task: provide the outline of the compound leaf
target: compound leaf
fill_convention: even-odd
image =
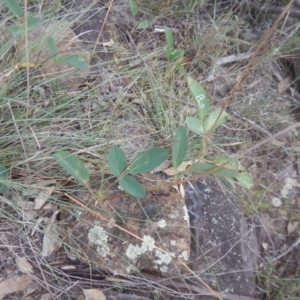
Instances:
[[[108,155],[108,164],[111,171],[113,175],[117,177],[123,172],[127,165],[127,159],[125,154],[123,150],[120,148],[116,146],[112,146],[114,147],[111,147]]]
[[[176,168],[182,163],[187,151],[188,147],[188,137],[185,126],[179,126],[176,130],[174,141],[172,145],[172,163],[174,168]]]
[[[146,190],[134,177],[127,175],[120,179],[119,183],[122,189],[131,195],[137,198],[141,198],[145,196],[146,194]]]
[[[138,155],[134,160],[130,167],[130,173],[136,174],[146,172],[152,171],[154,169],[167,159],[168,155],[168,151],[166,149],[160,148],[152,148]]]
[[[52,155],[54,156],[53,157],[60,166],[63,167],[66,172],[71,175],[81,184],[85,186],[88,186],[89,182],[89,174],[86,168],[80,159],[75,155],[68,151],[61,150]]]

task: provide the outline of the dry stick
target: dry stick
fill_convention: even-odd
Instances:
[[[280,22],[285,15],[293,4],[294,0],[291,0],[289,4],[286,7],[281,14],[277,19],[264,38],[259,44],[257,48],[246,66],[239,79],[232,90],[231,90],[228,98],[224,104],[221,111],[214,124],[212,128],[206,137],[206,140],[208,140],[212,134],[212,133],[217,122],[223,112],[230,103],[232,100],[234,95],[237,91],[242,83],[249,73],[251,67],[253,63],[255,58],[257,57],[261,50],[266,44],[267,40],[269,39],[271,35],[277,27]]]
[[[170,255],[167,251],[149,243],[138,236],[118,225],[114,222],[110,220],[109,220],[100,214],[98,212],[94,211],[73,197],[67,194],[68,193],[63,193],[65,196],[80,206],[84,208],[90,213],[95,216],[98,217],[106,222],[111,225],[117,228],[143,242],[152,246],[156,249],[160,251],[169,255]],[[199,280],[199,282],[205,286],[205,288],[211,292],[211,294],[221,300],[222,300],[221,296],[215,291],[213,290],[192,270],[191,270],[181,259],[177,258],[175,259],[188,271]],[[170,257],[175,257],[171,255],[172,256]]]
[[[107,12],[104,19],[101,27],[97,38],[93,49],[89,59],[89,64],[92,57],[95,53],[97,45],[98,44],[104,29],[104,27],[106,23],[108,17],[113,4],[114,0],[110,0]]]
[[[257,143],[253,146],[248,149],[245,150],[238,153],[241,157],[242,156],[246,154],[250,153],[254,150],[258,148],[262,145],[268,142],[269,142],[285,133],[293,130],[300,126],[300,122],[293,124],[286,128],[271,136]]]

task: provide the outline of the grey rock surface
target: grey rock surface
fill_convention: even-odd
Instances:
[[[192,236],[191,249],[191,267],[196,273],[212,287],[219,291],[248,296],[255,296],[255,272],[258,250],[256,238],[251,228],[247,223],[240,208],[233,197],[218,180],[212,177],[206,177],[204,180],[185,183],[186,203],[189,212]]]

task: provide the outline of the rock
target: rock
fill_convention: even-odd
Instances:
[[[224,291],[228,293],[250,296],[255,296],[255,273],[258,251],[256,239],[252,230],[248,225],[241,210],[235,201],[234,196],[225,190],[226,188],[219,183],[218,180],[212,177],[206,177],[204,180],[192,182],[185,184],[186,202],[190,217],[191,229],[192,234],[191,253],[190,259],[192,268],[204,281],[217,290]]]
[[[61,234],[66,244],[72,249],[76,249],[83,257],[87,257],[100,266],[103,270],[118,274],[128,274],[142,270],[157,271],[167,276],[171,274],[177,274],[181,266],[177,263],[176,258],[187,262],[190,254],[190,242],[189,219],[184,200],[180,194],[170,188],[153,192],[148,192],[146,196],[139,200],[130,196],[120,197],[120,192],[116,192],[118,186],[114,186],[108,194],[109,200],[101,202],[94,210],[96,214],[85,211],[76,217],[76,211],[72,215],[66,211],[62,214]],[[147,179],[139,179],[144,186],[163,183],[162,179],[156,174],[147,174]],[[82,193],[79,198],[83,199],[85,197]],[[113,226],[115,223],[119,227]]]
[[[256,240],[233,196],[213,177],[209,177],[204,180],[191,182],[184,185],[185,191],[185,202],[182,194],[168,188],[153,192],[148,192],[146,197],[139,200],[129,196],[120,197],[120,192],[116,191],[116,186],[111,187],[107,200],[100,203],[96,208],[92,208],[97,214],[85,211],[78,216],[78,212],[64,212],[61,217],[62,223],[62,235],[65,242],[71,249],[75,249],[82,258],[87,257],[102,269],[115,274],[129,274],[142,271],[158,272],[165,277],[180,278],[181,274],[186,274],[186,270],[177,262],[178,257],[215,290],[231,294],[250,296],[255,296],[255,275],[256,261],[258,252]],[[146,174],[147,178],[139,179],[144,186],[151,186],[165,182],[161,177],[155,174]],[[80,194],[80,199],[88,201],[89,197]],[[198,286],[199,282],[195,277],[193,281]],[[160,251],[156,247],[164,249],[167,253]],[[142,240],[135,238],[139,236]]]

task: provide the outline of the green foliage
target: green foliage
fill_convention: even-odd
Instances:
[[[143,29],[147,28],[148,24],[149,26],[149,21],[148,20],[144,20],[140,22],[139,23],[137,27],[137,29]]]
[[[17,35],[24,35],[25,32],[23,26],[13,25],[8,28],[8,29],[10,33]]]
[[[141,198],[145,196],[146,194],[145,188],[133,177],[128,175],[126,175],[120,179],[119,183],[122,189],[131,195],[137,198]]]
[[[134,174],[138,174],[151,171],[154,169],[167,159],[168,155],[167,149],[159,148],[153,148],[143,152],[138,155],[134,158],[127,171],[128,172],[124,172],[127,165],[127,159],[125,154],[121,148],[114,146],[110,148],[108,156],[108,163],[110,170],[115,177],[122,176],[118,179],[120,185],[122,189],[131,195],[138,198],[144,197],[146,193],[145,188],[133,177],[127,174],[129,173]]]
[[[252,179],[250,175],[245,169],[242,165],[241,168],[241,172],[235,177],[239,183],[240,182],[245,188],[250,189],[251,189],[253,185]]]
[[[175,136],[172,147],[172,163],[174,168],[176,168],[182,163],[187,151],[188,147],[188,137],[185,126],[179,126],[176,130]]]
[[[39,26],[41,21],[39,18],[35,17],[32,17],[27,19],[27,30],[28,32],[33,30]],[[25,34],[25,27],[22,25],[13,25],[9,27],[9,31],[14,34],[24,36]]]
[[[179,70],[181,75],[185,74],[185,70],[181,64],[182,63],[180,63],[184,55],[184,50],[182,49],[174,49],[174,41],[172,31],[170,28],[166,27],[165,28],[165,34],[167,45],[167,46],[165,49],[165,53],[168,60],[169,61],[175,61],[175,65]]]
[[[55,59],[55,62],[58,64],[68,65],[72,67],[74,67],[80,70],[87,71],[89,67],[87,63],[86,63],[81,55],[75,54],[71,54],[73,55],[67,55],[61,56]]]
[[[83,185],[86,187],[90,186],[89,185],[89,179],[90,177],[88,172],[81,160],[75,155],[68,151],[61,150],[52,155],[54,156],[53,157],[60,166],[63,167],[66,172],[74,177],[76,181]]]
[[[235,178],[237,175],[238,177],[238,172],[235,170],[230,169],[227,165],[223,165],[221,169],[215,171],[211,174],[221,177],[228,178]],[[210,171],[218,167],[217,165],[213,164],[205,163],[201,163],[197,162],[192,165],[191,170],[193,172],[198,172],[202,173]]]
[[[187,117],[186,122],[189,128],[194,132],[200,135],[204,134],[204,128],[203,124],[198,118],[192,117]]]
[[[47,40],[47,45],[50,53],[53,57],[57,55],[57,49],[54,41],[52,37],[50,36],[48,36],[46,42]]]
[[[117,177],[121,175],[121,174],[125,169],[127,165],[127,159],[125,154],[123,150],[116,146],[112,146],[114,147],[111,147],[108,156],[108,164],[111,171],[113,175]]]
[[[165,28],[165,34],[167,45],[167,47],[168,51],[172,52],[174,49],[174,41],[172,31],[170,28],[166,27]]]
[[[151,171],[154,169],[167,159],[168,155],[168,151],[162,148],[152,148],[142,153],[135,158],[130,166],[129,171],[133,174],[137,174]]]
[[[4,165],[0,165],[0,193],[1,193],[5,195],[9,194],[8,193],[8,188],[6,184],[5,185],[5,181],[9,180],[8,179],[8,173],[7,169]]]
[[[132,15],[135,16],[137,15],[138,11],[138,6],[135,0],[129,0],[129,3]]]
[[[205,160],[207,139],[209,133],[226,122],[227,115],[220,107],[209,113],[209,104],[205,93],[203,87],[192,78],[188,77],[189,88],[199,109],[199,113],[200,119],[193,117],[188,117],[186,120],[188,127],[202,138],[202,156],[195,161],[187,171],[182,172],[183,175],[189,172],[197,172],[202,173],[209,172],[211,174],[225,178],[234,178],[247,188],[252,188],[252,181],[250,176],[237,160],[226,157],[218,157],[210,162]],[[112,146],[109,151],[108,156],[108,165],[111,172],[117,179],[121,188],[134,197],[140,198],[146,196],[146,191],[136,178],[129,174],[135,175],[151,171],[164,162],[168,157],[168,151],[163,148],[153,148],[139,154],[128,164],[126,155],[122,149],[116,146]],[[89,181],[89,174],[82,162],[78,157],[67,151],[61,151],[55,153],[53,156],[60,166],[61,166],[80,183],[88,187]],[[172,146],[172,163],[174,168],[178,168],[183,162],[187,152],[189,139],[185,126],[178,126],[176,130]],[[48,45],[54,55],[55,50],[52,40],[48,38]],[[201,102],[197,97],[202,94]],[[171,46],[173,41],[169,41]]]
[[[27,30],[30,31],[36,28],[40,25],[41,21],[40,18],[34,17],[29,17],[27,20]]]
[[[216,128],[220,126],[224,123],[226,122],[227,114],[227,113],[220,108],[218,108],[210,113],[204,124],[204,128],[206,133],[207,133]],[[219,116],[220,114],[220,118]]]
[[[87,71],[89,67],[82,56],[77,54],[64,55],[59,57],[55,57],[57,53],[56,45],[52,37],[47,37],[47,40],[46,40],[49,51],[54,60],[55,63],[60,64],[71,66],[76,68],[80,70]],[[4,0],[5,3],[9,10],[19,21],[19,25],[14,25],[10,26],[8,30],[13,34],[21,36],[25,35],[25,27],[22,23],[22,12],[21,8],[16,0]],[[28,17],[26,21],[27,23],[27,30],[28,32],[36,28],[40,25],[41,21],[38,17]]]
[[[190,91],[192,95],[192,97],[197,108],[200,119],[202,122],[204,118],[207,114],[210,108],[208,99],[205,91],[202,85],[200,84],[190,76],[188,76],[187,80]]]
[[[22,13],[21,8],[17,1],[15,0],[4,0],[5,5],[7,6],[9,10],[17,19],[21,19],[22,17]]]

